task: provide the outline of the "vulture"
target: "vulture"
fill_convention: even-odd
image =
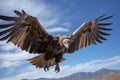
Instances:
[[[69,54],[73,53],[78,50],[85,47],[98,44],[99,43],[103,43],[103,40],[108,40],[103,36],[107,36],[111,34],[105,32],[112,30],[111,28],[106,28],[105,26],[111,25],[113,23],[108,23],[104,20],[106,20],[112,17],[112,14],[111,16],[107,16],[103,15],[95,19],[88,22],[84,22],[81,26],[69,35],[54,35],[54,36],[49,34],[39,22],[36,17],[30,15],[23,10],[20,11],[14,10],[14,13],[18,16],[8,16],[0,15],[0,20],[8,21],[8,23],[1,23],[0,26],[0,41],[2,41],[6,40],[8,44],[9,41],[10,42],[22,49],[32,54],[38,54],[37,56],[29,59],[27,60],[37,68],[43,68],[45,72],[46,71],[49,71],[49,69],[51,66],[55,66],[55,72],[59,72],[60,70],[60,68],[59,63],[65,60],[66,59],[62,56],[67,53]],[[106,22],[103,22],[104,21]]]

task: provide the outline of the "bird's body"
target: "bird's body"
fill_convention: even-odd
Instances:
[[[13,23],[6,24],[0,25],[0,29],[4,29],[2,30],[0,30],[0,36],[2,36],[4,37],[0,38],[0,41],[7,40],[7,42],[11,42],[19,47],[23,50],[25,50],[30,53],[37,54],[41,54],[36,57],[27,60],[31,63],[37,67],[35,68],[41,68],[43,67],[45,71],[48,71],[50,66],[54,66],[55,64],[55,71],[58,72],[60,71],[59,64],[61,62],[65,60],[66,59],[62,56],[66,53],[72,53],[75,51],[87,46],[94,45],[98,42],[98,43],[102,43],[101,39],[102,40],[107,40],[103,36],[111,35],[102,31],[108,31],[113,29],[105,28],[103,26],[111,25],[113,23],[100,23],[100,22],[108,19],[112,17],[113,16],[109,16],[104,18],[104,16],[101,16],[94,20],[89,22],[83,23],[79,28],[69,35],[68,36],[64,35],[58,35],[54,36],[50,35],[46,32],[42,26],[38,21],[37,18],[29,15],[24,11],[20,12],[15,10],[14,12],[19,16],[17,17],[4,16],[0,15],[0,19],[2,20],[9,21],[13,21]],[[4,34],[5,36],[3,36]]]

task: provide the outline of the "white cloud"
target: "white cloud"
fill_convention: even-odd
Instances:
[[[115,56],[117,57],[108,58],[108,59],[94,60],[93,61],[82,64],[77,64],[77,65],[70,68],[71,72],[84,71],[94,71],[102,68],[106,68],[114,65],[120,64],[120,56]]]
[[[0,49],[4,51],[16,50],[17,48],[17,47],[13,45],[15,44],[10,43],[6,45],[6,41],[2,41],[4,42],[1,42],[0,46],[1,48]]]
[[[57,78],[67,76],[74,73],[82,71],[86,72],[91,71],[95,71],[99,69],[105,68],[116,65],[120,64],[120,56],[116,56],[111,58],[105,59],[94,60],[86,63],[80,64],[78,64],[74,66],[69,66],[67,65],[61,66],[61,72],[57,73],[53,72],[54,70],[52,67],[49,72],[45,72],[41,69],[36,69],[32,66],[27,66],[25,69],[21,70],[21,73],[15,76],[13,76],[1,79],[2,80],[8,80],[6,79],[12,80],[25,79],[25,78],[29,79],[33,79],[42,77],[53,78]]]
[[[17,54],[11,53],[6,53],[0,54],[0,59],[1,61],[0,66],[1,64],[0,68],[8,68],[12,67],[19,66],[25,63],[25,59],[29,58],[28,57],[28,54],[24,52],[20,53],[15,53]]]
[[[60,27],[56,27],[54,28],[48,29],[47,31],[51,33],[56,32],[66,32],[70,31],[66,28]]]
[[[60,25],[65,26],[69,28],[70,28],[71,24],[70,22],[65,22]]]
[[[0,68],[8,68],[12,67],[21,66],[23,64],[25,64],[27,59],[31,57],[38,55],[36,54],[37,55],[33,54],[29,54],[25,51],[20,50],[17,46],[14,46],[14,45],[10,43],[6,44],[5,42],[1,42],[0,46],[1,46],[0,50],[2,50],[2,52],[0,54]],[[15,52],[11,51],[14,50],[15,50]]]

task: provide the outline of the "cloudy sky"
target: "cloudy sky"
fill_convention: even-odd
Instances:
[[[113,25],[109,26],[109,27],[114,29],[115,30],[109,32],[113,35],[107,37],[108,41],[104,41],[104,42],[105,43],[94,46],[87,47],[75,52],[73,53],[75,54],[66,54],[65,56],[66,60],[62,63],[60,64],[61,66],[61,72],[57,73],[54,72],[54,68],[52,66],[49,72],[44,72],[43,69],[37,69],[26,61],[27,59],[37,55],[33,55],[21,50],[12,44],[10,43],[6,44],[6,42],[0,42],[0,80],[11,80],[30,79],[34,79],[42,77],[51,78],[57,78],[62,77],[78,72],[82,71],[86,72],[91,71],[95,71],[104,68],[116,69],[120,69],[120,36],[119,38],[120,30],[120,8],[120,1],[118,0],[91,0],[0,0],[0,14],[3,15],[7,15],[16,16],[13,12],[14,9],[19,10],[24,10],[29,14],[38,18],[39,21],[48,32],[53,35],[61,34],[65,34],[68,35],[76,29],[84,22],[92,20],[104,14],[109,15],[114,15],[114,17],[107,21],[109,22],[113,22]],[[0,20],[0,24],[4,22]]]

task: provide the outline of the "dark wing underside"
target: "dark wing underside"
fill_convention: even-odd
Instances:
[[[92,44],[96,45],[98,43],[96,42],[101,43],[102,43],[102,40],[108,40],[102,36],[106,36],[111,35],[105,32],[109,31],[112,30],[112,29],[104,27],[105,26],[111,25],[113,23],[102,23],[101,21],[107,20],[108,19],[112,17],[112,16],[105,17],[103,16],[105,15],[101,16],[94,20],[83,24],[75,31],[71,34],[70,41],[70,45],[68,51],[68,53],[71,53],[81,48],[92,45]]]
[[[31,16],[26,13],[22,10],[22,12],[16,11],[16,10],[13,12],[17,13],[15,14],[19,16],[17,17],[13,17],[0,15],[0,19],[3,20],[7,21],[11,21],[11,23],[5,24],[0,24],[0,41],[7,40],[7,42],[11,42],[15,45],[16,45],[22,49],[23,50],[25,50],[29,52],[30,53],[39,53],[44,52],[49,40],[52,39],[52,36],[48,35],[48,34],[43,28],[36,18],[36,17]]]

